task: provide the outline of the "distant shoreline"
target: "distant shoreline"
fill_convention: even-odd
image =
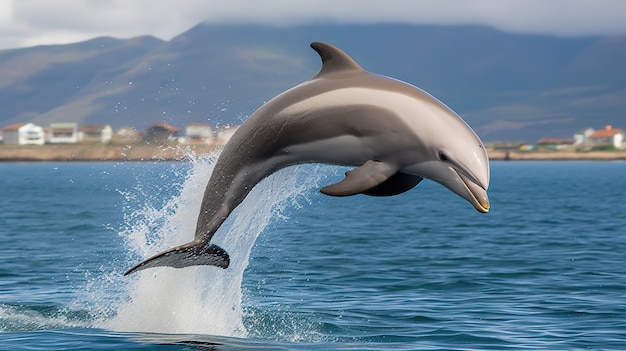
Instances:
[[[525,151],[509,151],[493,150],[488,152],[490,160],[515,161],[626,161],[626,150],[614,151],[591,151],[587,152],[567,151]]]
[[[122,145],[98,144],[49,144],[45,145],[0,145],[0,162],[47,162],[96,161],[184,161],[209,154],[215,151],[219,146],[205,145],[154,145],[144,144]]]
[[[49,145],[0,145],[0,162],[31,162],[102,161],[185,161],[210,154],[216,150],[219,146],[203,145],[154,145],[144,144],[126,145],[82,144],[59,144]],[[592,161],[626,161],[626,150],[614,151],[602,151],[582,152],[568,151],[532,152],[492,150],[488,152],[490,160],[499,161],[509,160],[514,161],[576,161],[581,160]]]

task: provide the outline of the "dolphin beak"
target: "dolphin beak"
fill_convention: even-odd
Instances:
[[[465,198],[481,213],[485,213],[489,212],[490,207],[490,203],[488,198],[486,189],[476,183],[460,172],[456,171],[465,186],[470,196]]]

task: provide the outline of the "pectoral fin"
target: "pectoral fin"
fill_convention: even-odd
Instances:
[[[346,172],[346,176],[341,182],[321,188],[321,192],[327,195],[334,196],[349,196],[363,193],[383,183],[396,173],[397,168],[383,162],[370,160],[361,166],[353,170]]]
[[[400,194],[405,192],[413,188],[424,179],[421,177],[398,172],[382,183],[375,187],[363,192],[365,195],[374,196],[392,196]]]

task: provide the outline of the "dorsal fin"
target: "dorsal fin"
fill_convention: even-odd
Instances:
[[[319,54],[322,61],[322,67],[317,76],[343,71],[363,71],[363,68],[358,64],[349,56],[337,47],[323,42],[314,42],[309,45]]]

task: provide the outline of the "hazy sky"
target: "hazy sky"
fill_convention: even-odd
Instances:
[[[110,36],[125,38],[149,34],[168,40],[202,21],[213,23],[257,23],[283,25],[326,22],[335,23],[378,23],[383,22],[429,24],[484,24],[510,32],[573,36],[626,34],[626,0],[620,0],[174,0],[0,0],[0,49],[75,42],[101,36]]]

